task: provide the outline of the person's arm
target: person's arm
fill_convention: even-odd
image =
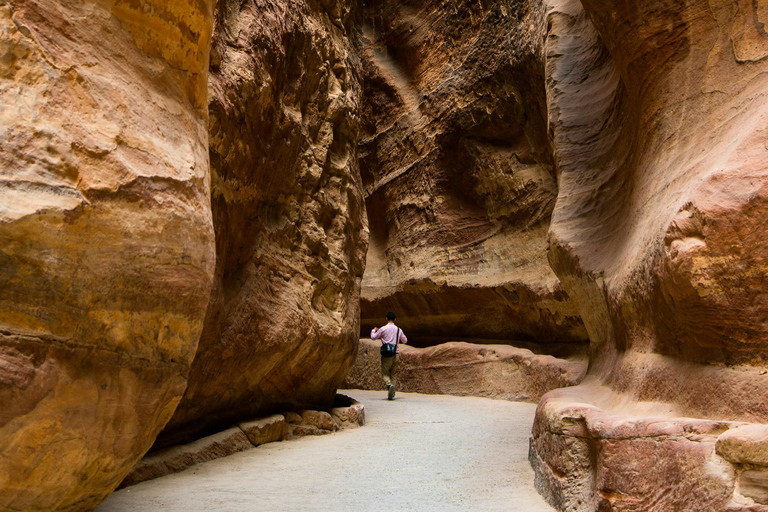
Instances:
[[[402,344],[406,344],[408,340],[407,339],[407,338],[402,330],[400,330],[400,343]]]
[[[381,333],[379,329],[376,327],[374,327],[371,332],[371,339],[378,339],[381,337]]]

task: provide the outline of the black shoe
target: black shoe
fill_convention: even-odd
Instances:
[[[388,400],[394,400],[395,394],[395,386],[393,385],[388,385]]]

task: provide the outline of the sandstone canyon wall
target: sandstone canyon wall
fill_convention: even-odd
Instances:
[[[550,218],[558,191],[551,148],[548,142],[546,104],[539,24],[542,8],[537,2],[482,2],[431,0],[417,0],[405,2],[379,1],[370,3],[364,15],[364,97],[360,160],[370,227],[370,243],[362,294],[362,336],[367,336],[373,326],[381,324],[388,309],[398,313],[398,321],[414,342],[421,344],[458,339],[525,340],[544,342],[582,342],[588,338],[576,308],[547,263],[546,254]]]
[[[214,237],[211,219],[206,94],[212,6],[202,0],[94,1],[9,0],[0,3],[0,277],[0,509],[16,511],[89,511],[111,491],[152,443],[180,400],[198,341],[210,292],[214,262]]]
[[[768,4],[762,1],[645,1],[549,0],[545,25],[548,113],[560,188],[552,219],[549,261],[569,295],[575,299],[591,340],[590,374],[583,385],[545,395],[537,416],[531,453],[540,488],[561,510],[765,510],[768,473],[757,457],[731,457],[722,448],[730,435],[755,454],[762,450],[761,435],[733,433],[740,422],[768,422],[765,373],[768,314],[766,298],[768,259],[764,222],[767,203],[768,111],[768,38],[763,25],[768,18]]]
[[[262,414],[306,407],[332,407],[335,392],[355,358],[358,343],[359,293],[367,244],[363,198],[357,158],[361,85],[353,3],[345,0],[304,1],[221,0],[217,3],[209,82],[210,140],[213,221],[216,235],[216,270],[211,302],[185,396],[159,442],[160,446],[188,439]]]

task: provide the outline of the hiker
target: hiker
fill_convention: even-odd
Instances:
[[[371,339],[381,339],[382,344],[381,351],[381,362],[382,376],[388,390],[388,400],[394,400],[395,394],[395,375],[397,368],[397,352],[399,354],[398,343],[407,343],[407,338],[400,328],[397,327],[394,322],[396,315],[392,312],[388,312],[386,316],[388,323],[384,326],[380,328],[374,327],[371,333]]]

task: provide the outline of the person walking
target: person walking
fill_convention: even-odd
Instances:
[[[380,339],[382,343],[381,352],[381,366],[382,376],[388,390],[388,400],[394,400],[395,394],[395,377],[397,366],[398,343],[407,344],[407,338],[400,328],[396,326],[394,322],[396,315],[392,312],[388,312],[386,316],[388,323],[384,326],[380,328],[374,327],[371,333],[371,339]]]

